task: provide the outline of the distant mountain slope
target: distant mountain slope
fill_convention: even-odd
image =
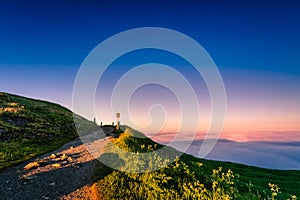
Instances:
[[[73,118],[73,113],[69,110],[57,104],[39,100],[37,100],[1,92],[0,95],[0,169],[6,166],[9,166],[15,163],[26,160],[36,155],[55,149],[64,143],[73,139],[78,136]],[[81,117],[76,115],[76,123],[80,124],[81,132],[86,132],[87,133],[98,129],[97,125]]]

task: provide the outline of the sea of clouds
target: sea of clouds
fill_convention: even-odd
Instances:
[[[212,150],[205,158],[213,160],[226,161],[245,164],[260,167],[274,169],[291,169],[300,170],[300,140],[298,141],[287,139],[287,137],[283,137],[279,140],[277,136],[277,139],[273,141],[271,140],[259,141],[259,138],[254,139],[257,141],[236,141],[225,139],[219,139],[216,144]],[[196,139],[191,142],[190,140],[184,140],[184,137],[181,137],[181,141],[170,143],[170,139],[174,138],[174,134],[170,133],[166,134],[158,135],[152,139],[160,143],[172,146],[178,150],[184,150],[180,148],[185,146],[184,144],[190,144],[189,148],[185,152],[199,158],[199,153],[201,146],[203,142],[203,139]],[[274,132],[273,135],[278,135],[278,132]],[[286,134],[282,133],[280,134],[284,136]],[[292,133],[295,134],[300,135],[299,133]],[[269,136],[271,137],[269,132]]]

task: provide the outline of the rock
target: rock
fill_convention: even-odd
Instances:
[[[28,124],[28,120],[24,118],[18,117],[11,117],[5,116],[1,118],[3,119],[2,120],[12,125],[20,127],[24,127]]]
[[[51,154],[50,158],[53,159],[57,158],[56,157],[56,155],[55,154]]]
[[[62,166],[58,163],[56,163],[51,165],[54,167],[59,168]]]
[[[61,157],[61,160],[64,160],[68,158],[69,157],[65,154],[64,153]]]
[[[23,178],[26,180],[30,180],[33,179],[33,176],[28,176]]]
[[[27,176],[23,178],[26,180],[31,180],[38,177],[39,176],[34,175],[32,176]]]
[[[28,164],[23,168],[26,170],[35,169],[33,168],[37,168],[41,165],[37,162],[32,162]]]
[[[0,135],[5,133],[6,131],[6,130],[1,128],[0,131]]]
[[[60,127],[56,126],[53,127],[53,129],[57,130],[55,131],[60,131]]]
[[[10,139],[11,136],[9,137],[5,129],[0,128],[0,141],[4,141],[8,139]]]

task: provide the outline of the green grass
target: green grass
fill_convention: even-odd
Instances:
[[[150,169],[154,165],[163,166],[165,161],[163,156],[153,156],[146,163],[142,156],[135,160],[126,154],[116,150],[113,145],[130,152],[140,152],[138,153],[152,152],[163,147],[140,133],[134,130],[127,128],[124,134],[119,137],[111,140],[114,145],[108,144],[104,156],[110,157],[112,164],[118,163],[121,170],[113,170],[108,167],[101,175],[96,183],[104,199],[292,199],[291,194],[300,197],[300,171],[285,170],[276,170],[266,169],[233,163],[207,160],[194,157],[190,155],[184,154],[174,162],[161,169],[140,173],[136,173],[125,171],[130,168],[136,168]],[[270,190],[269,182],[280,187],[280,194]],[[176,149],[168,148],[167,153],[180,154]]]
[[[51,139],[20,139],[11,141],[1,142],[0,145],[0,169],[2,169],[13,165],[27,160],[36,156],[58,148],[65,143],[69,141],[69,139],[74,139],[72,138],[53,139],[55,138]]]
[[[2,133],[0,136],[0,170],[2,169],[24,161],[36,156],[58,148],[65,143],[79,136],[75,127],[75,123],[80,124],[80,128],[79,132],[83,134],[91,132],[98,129],[98,126],[91,122],[75,114],[75,122],[74,124],[73,113],[69,110],[57,104],[39,100],[32,99],[5,93],[0,93],[0,129]]]
[[[109,143],[104,154],[112,164],[120,167],[121,171],[114,170],[102,164],[97,175],[97,186],[104,199],[292,199],[291,194],[300,197],[300,171],[286,170],[276,170],[266,169],[228,162],[214,161],[196,158],[190,155],[184,154],[165,167],[154,171],[150,170],[155,166],[163,166],[166,162],[167,154],[176,155],[182,154],[171,147],[164,148],[165,155],[156,155],[146,160],[142,153],[153,152],[166,146],[158,144],[140,133],[127,127],[121,127],[125,132],[119,138],[111,139],[114,145]],[[75,114],[75,124],[73,118],[73,112],[59,105],[44,101],[36,100],[0,92],[0,170],[57,148],[78,136],[75,125],[80,125],[80,133],[84,134],[99,129],[94,123]],[[141,153],[137,159],[114,149],[115,145],[129,152]],[[143,173],[134,173],[125,171],[129,169],[143,169],[147,171]],[[280,194],[276,190],[276,186],[280,186]],[[269,190],[271,185],[273,191]]]

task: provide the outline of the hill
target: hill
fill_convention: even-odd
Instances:
[[[266,169],[228,162],[223,162],[200,159],[184,153],[180,158],[176,158],[174,162],[169,164],[164,168],[152,171],[153,166],[163,166],[167,158],[167,154],[180,155],[182,154],[176,150],[156,143],[137,131],[127,128],[125,132],[118,138],[111,139],[112,143],[108,143],[106,147],[106,153],[101,156],[106,157],[110,166],[120,169],[115,171],[109,167],[101,168],[101,173],[97,174],[99,179],[96,184],[100,193],[104,199],[295,199],[300,197],[300,171],[286,170],[274,170]],[[155,152],[160,149],[165,149],[162,154],[152,156],[149,158],[143,157],[143,153]],[[136,152],[136,158],[124,152]],[[131,172],[133,168],[136,171],[143,169],[142,173]],[[119,148],[125,150],[120,152]]]
[[[223,162],[200,159],[187,154],[183,154],[175,149],[156,143],[142,134],[128,127],[121,127],[126,131],[117,138],[110,138],[104,150],[99,159],[105,159],[110,167],[100,163],[98,171],[95,178],[96,182],[95,186],[103,199],[294,199],[300,198],[300,171],[290,170],[274,170],[266,169],[228,162]],[[43,153],[56,149],[66,142],[78,137],[75,127],[76,124],[80,124],[81,132],[86,133],[99,129],[97,125],[75,114],[75,124],[73,120],[73,112],[59,105],[44,101],[36,100],[5,93],[0,93],[0,170],[4,168],[29,159]],[[142,153],[156,152],[161,150],[161,154],[154,154],[149,157]],[[170,156],[174,158],[173,162],[169,162]],[[125,152],[134,152],[133,156]],[[166,166],[158,170],[158,166]],[[112,169],[117,167],[119,170]]]
[[[43,153],[56,149],[68,141],[72,140],[78,136],[73,118],[73,113],[69,110],[57,104],[39,100],[32,99],[2,92],[0,94],[0,170],[4,168],[29,159]],[[76,124],[80,124],[80,132],[84,132],[88,133],[98,129],[97,125],[77,115],[75,115]]]

